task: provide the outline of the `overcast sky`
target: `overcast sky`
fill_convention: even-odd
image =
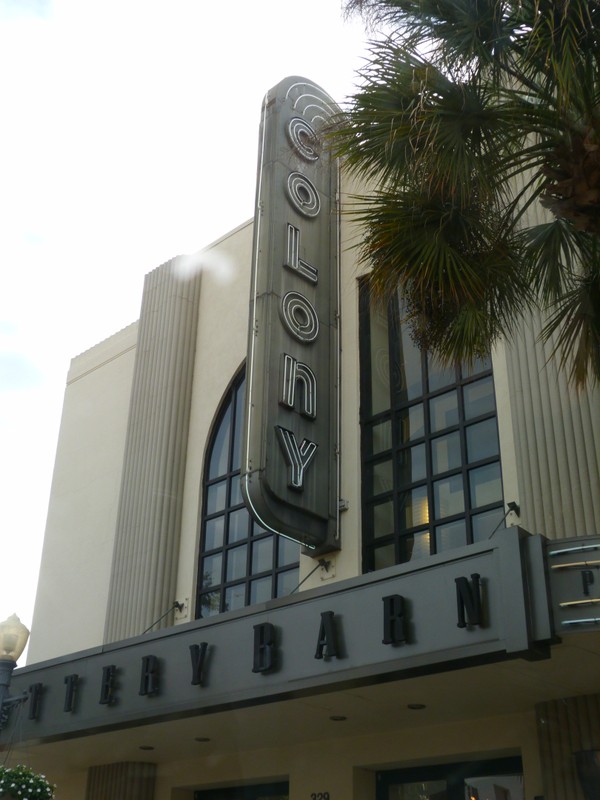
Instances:
[[[0,453],[1,542],[0,621],[14,612],[30,627],[65,381],[70,359],[138,318],[144,274],[176,254],[195,252],[253,215],[260,102],[267,90],[288,75],[301,75],[318,83],[340,103],[353,90],[368,36],[359,20],[344,20],[340,0],[230,0],[221,3],[195,0],[0,0]]]

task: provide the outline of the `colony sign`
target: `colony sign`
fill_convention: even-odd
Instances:
[[[318,553],[337,548],[338,422],[338,257],[337,165],[322,145],[322,130],[337,110],[328,94],[304,78],[288,77],[267,93],[263,104],[260,138],[251,289],[247,377],[247,394],[241,488],[248,508],[261,526],[298,541]]]

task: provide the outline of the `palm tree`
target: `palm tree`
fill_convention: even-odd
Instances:
[[[369,281],[374,295],[386,300],[399,289],[415,340],[445,361],[472,360],[502,336],[509,335],[525,311],[538,303],[547,313],[543,337],[553,337],[559,359],[576,385],[600,378],[600,3],[596,0],[347,0],[346,11],[360,13],[375,26],[383,22],[392,33],[385,39],[371,44],[370,58],[360,74],[360,84],[332,135],[334,151],[345,159],[348,170],[376,189],[360,196],[353,211],[362,225],[361,255],[372,268]],[[546,221],[531,224],[531,209],[538,203],[546,209]]]

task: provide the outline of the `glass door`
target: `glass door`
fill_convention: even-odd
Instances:
[[[196,791],[194,794],[194,800],[289,800],[289,784],[287,783],[267,784],[252,786],[248,786],[234,787],[225,789]]]
[[[509,758],[481,761],[429,766],[378,773],[377,778],[377,800],[525,800],[521,758]]]

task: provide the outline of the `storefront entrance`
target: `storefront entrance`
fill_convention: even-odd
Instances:
[[[267,784],[252,786],[246,786],[215,790],[199,791],[195,792],[194,796],[194,800],[289,800],[289,784],[287,783]]]
[[[422,767],[400,770],[382,772],[377,774],[377,800],[525,800],[521,758],[509,758]]]

